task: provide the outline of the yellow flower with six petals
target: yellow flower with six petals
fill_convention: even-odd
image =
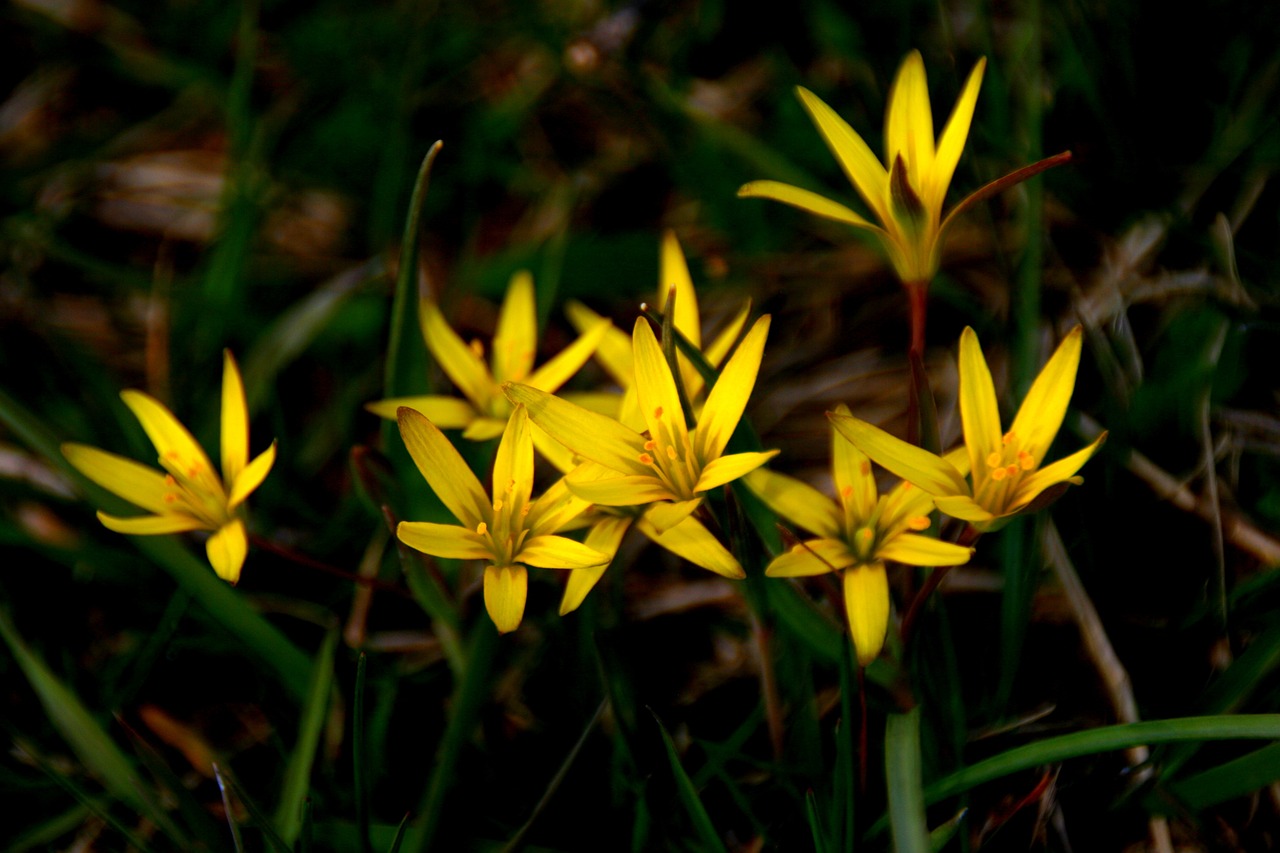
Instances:
[[[562,478],[535,501],[531,499],[534,473],[533,443],[525,407],[516,406],[502,434],[493,468],[493,493],[491,499],[456,449],[432,422],[416,410],[403,406],[397,411],[400,432],[412,459],[432,489],[461,524],[402,521],[397,528],[398,539],[417,550],[442,558],[486,560],[483,585],[486,608],[499,633],[514,631],[521,621],[527,597],[527,566],[562,569],[580,569],[604,564],[609,556],[576,541],[555,534],[589,506],[566,489]]]
[[[961,336],[959,362],[959,406],[973,485],[955,465],[847,414],[828,413],[835,427],[869,457],[887,469],[931,494],[939,511],[970,523],[979,532],[997,531],[1017,515],[1034,508],[1046,491],[1067,483],[1083,482],[1076,474],[1107,438],[1105,432],[1084,448],[1050,465],[1041,464],[1060,428],[1074,387],[1082,345],[1082,330],[1077,326],[1068,334],[1033,383],[1008,432],[1002,432],[999,410],[992,378],[975,333],[967,327]]]
[[[136,535],[166,534],[196,530],[212,531],[206,543],[206,554],[218,577],[236,584],[247,553],[244,501],[262,482],[275,462],[276,443],[249,462],[248,415],[242,380],[233,357],[225,352],[221,412],[221,477],[203,450],[188,431],[161,402],[140,391],[126,390],[120,396],[137,418],[157,451],[164,474],[127,458],[85,445],[70,442],[62,446],[63,454],[72,465],[93,482],[153,514],[125,518],[97,512],[102,524],[115,532]]]
[[[929,526],[933,502],[929,494],[905,481],[884,495],[879,495],[869,459],[833,428],[832,433],[832,471],[838,497],[834,501],[803,481],[763,468],[746,475],[745,482],[774,512],[819,537],[797,544],[771,562],[764,573],[772,577],[811,576],[835,571],[842,575],[846,615],[860,665],[866,666],[881,653],[891,611],[885,561],[921,566],[951,566],[968,562],[973,549],[918,534]],[[842,406],[836,412],[848,416],[848,409]]]
[[[365,408],[382,417],[394,420],[401,405],[421,411],[440,429],[462,429],[464,439],[483,441],[501,436],[513,408],[501,390],[504,382],[522,382],[551,393],[567,382],[590,357],[611,324],[604,318],[582,334],[576,341],[538,369],[533,369],[537,344],[537,327],[533,280],[529,273],[521,270],[512,277],[504,300],[492,344],[491,367],[485,363],[478,340],[469,345],[449,326],[438,306],[428,299],[420,301],[419,320],[427,348],[466,399],[440,395],[423,395],[388,399],[368,404]]]

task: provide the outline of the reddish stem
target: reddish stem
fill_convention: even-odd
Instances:
[[[910,330],[909,363],[923,364],[927,311],[928,281],[918,281],[904,283],[909,303]],[[920,441],[920,413],[919,402],[920,392],[919,381],[914,370],[911,370],[909,382],[910,386],[907,407],[907,439],[910,444],[919,446]]]
[[[954,566],[937,567],[929,574],[918,593],[914,597],[908,607],[903,618],[900,633],[904,647],[909,645],[917,619],[929,597],[938,587]],[[972,525],[967,525],[956,543],[966,547],[972,546],[980,534]]]
[[[256,534],[251,534],[250,540],[254,546],[300,565],[348,580],[354,583],[390,592],[403,597],[412,598],[411,593],[399,586],[370,577],[364,577],[318,560],[272,542]]]

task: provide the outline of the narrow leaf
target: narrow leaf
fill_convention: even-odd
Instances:
[[[292,845],[297,841],[302,828],[303,808],[308,796],[312,766],[322,731],[333,681],[333,661],[339,633],[338,628],[332,628],[326,635],[311,671],[307,696],[303,703],[298,738],[285,770],[285,780],[275,820],[281,836],[287,844]]]
[[[702,849],[727,853],[720,836],[701,802],[696,789],[682,766],[673,741],[657,715],[650,709],[652,715],[662,737],[666,753],[676,784],[679,796],[702,842]]]
[[[920,741],[920,714],[918,706],[906,714],[896,713],[888,715],[885,736],[885,758],[890,828],[896,853],[930,853],[929,835],[926,821]]]

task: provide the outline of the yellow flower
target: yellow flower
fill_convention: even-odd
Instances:
[[[655,303],[659,312],[666,312],[669,293],[674,289],[675,295],[673,325],[696,348],[702,349],[701,322],[697,297],[684,255],[673,232],[666,231],[661,244],[659,282]],[[610,323],[594,354],[605,369],[624,391],[629,391],[633,385],[634,369],[631,338]],[[748,299],[740,310],[705,349],[704,356],[710,365],[718,368],[728,354],[746,322],[750,309]],[[681,378],[687,397],[696,407],[704,387],[702,377],[682,352],[677,354]],[[599,324],[601,317],[581,303],[571,300],[565,306],[570,321],[580,333],[585,334]],[[621,404],[618,419],[627,425],[643,429],[643,420],[635,403],[635,393],[628,393]]]
[[[500,633],[512,632],[521,622],[527,596],[527,566],[578,570],[607,563],[608,556],[582,543],[554,534],[589,506],[566,489],[561,479],[536,500],[531,500],[534,468],[533,444],[525,407],[516,406],[503,432],[494,464],[492,500],[444,434],[417,410],[402,406],[397,413],[401,435],[419,471],[460,524],[454,525],[425,522],[400,522],[396,536],[409,547],[441,558],[485,560],[484,597],[487,611]]]
[[[261,483],[275,462],[276,443],[249,462],[248,415],[242,381],[231,352],[225,352],[221,412],[221,478],[196,440],[163,404],[143,392],[128,389],[120,395],[139,421],[157,451],[165,474],[123,457],[85,445],[68,443],[61,448],[68,461],[90,480],[151,513],[146,516],[123,518],[98,512],[98,519],[109,529],[123,534],[142,535],[174,533],[195,530],[211,530],[206,546],[207,557],[219,577],[235,584],[247,553],[244,501]]]
[[[800,100],[834,156],[880,224],[876,224],[843,205],[818,194],[776,181],[755,181],[740,188],[738,196],[768,198],[871,232],[881,243],[900,279],[906,283],[928,283],[937,271],[944,235],[960,211],[972,204],[983,191],[975,193],[943,217],[942,210],[948,188],[967,138],[985,66],[985,59],[980,59],[971,71],[951,115],[935,144],[932,115],[923,61],[916,50],[903,60],[889,94],[885,130],[886,163],[882,164],[861,137],[825,103],[803,87],[797,89]]]
[[[973,549],[917,534],[928,527],[933,501],[928,494],[904,481],[885,495],[879,495],[869,459],[833,428],[831,454],[837,497],[834,501],[802,481],[761,467],[745,477],[746,484],[776,513],[819,537],[797,544],[771,562],[764,573],[772,577],[810,576],[834,571],[842,573],[847,618],[860,665],[866,666],[880,654],[888,624],[890,605],[885,560],[920,566],[951,566],[968,562]],[[842,406],[836,411],[848,416],[848,409]]]
[[[423,413],[437,426],[444,429],[462,429],[464,439],[482,441],[501,436],[513,408],[501,390],[504,382],[523,382],[547,392],[555,392],[588,360],[611,324],[604,319],[582,334],[576,341],[538,369],[533,370],[537,341],[537,329],[533,279],[523,270],[512,277],[501,311],[492,346],[491,367],[485,363],[478,340],[469,345],[450,327],[436,304],[425,299],[420,302],[419,320],[427,348],[466,399],[439,395],[426,395],[387,399],[368,404],[366,409],[386,419],[396,418],[399,407],[407,406]]]
[[[670,368],[646,319],[638,318],[633,331],[633,353],[637,399],[648,430],[643,433],[527,385],[507,384],[507,392],[513,402],[527,405],[530,418],[548,434],[580,456],[608,470],[609,476],[572,475],[566,479],[570,489],[585,500],[608,507],[655,503],[643,516],[660,533],[666,533],[691,515],[701,503],[703,493],[738,478],[769,460],[777,451],[722,454],[744,410],[756,378],[769,325],[768,315],[758,319],[727,363],[707,399],[695,428],[688,428]],[[733,576],[743,576],[735,560]]]
[[[992,378],[974,331],[967,327],[961,336],[959,362],[959,398],[962,423],[973,486],[955,465],[846,414],[828,413],[836,428],[875,462],[933,495],[936,505],[943,513],[967,521],[980,532],[997,530],[1018,514],[1035,508],[1042,495],[1050,496],[1065,483],[1082,483],[1076,473],[1106,439],[1105,431],[1087,447],[1042,468],[1042,462],[1061,425],[1074,387],[1083,339],[1080,326],[1070,331],[1034,382],[1007,433],[1003,432]]]

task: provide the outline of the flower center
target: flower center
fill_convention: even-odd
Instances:
[[[640,454],[639,461],[650,467],[667,488],[681,500],[692,500],[696,495],[694,488],[700,475],[702,466],[692,448],[687,431],[679,431],[678,435],[663,417],[664,411],[661,407],[656,407],[653,422],[656,426],[657,434],[652,436],[644,445],[644,452]]]
[[[985,459],[988,474],[976,484],[975,500],[983,507],[997,514],[1003,513],[1022,478],[1025,473],[1036,469],[1036,461],[1033,455],[1023,448],[1017,436],[1011,431],[1002,436],[1000,448],[989,453]]]
[[[162,499],[176,512],[188,514],[200,520],[212,529],[219,528],[231,518],[227,510],[227,498],[220,479],[203,460],[197,458],[185,459],[176,451],[170,450],[160,456],[158,460],[168,473],[165,478],[166,490]]]

